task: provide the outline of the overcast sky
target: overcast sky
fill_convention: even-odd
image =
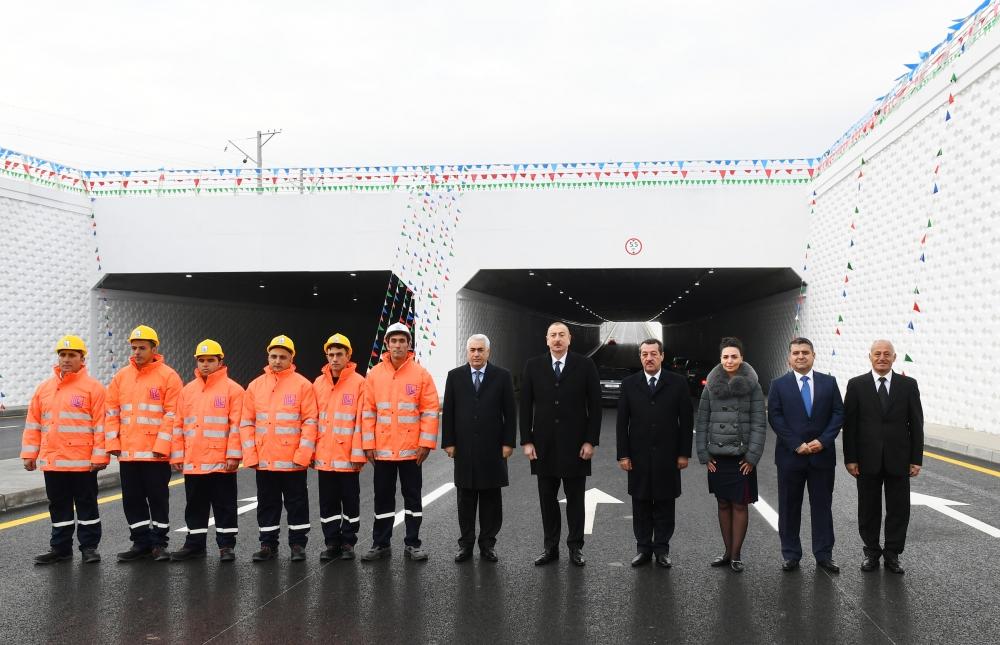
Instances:
[[[3,64],[0,68],[0,146],[83,168],[230,167],[242,164],[242,154],[223,150],[229,138],[246,145],[258,129],[282,129],[264,149],[265,166],[282,166],[798,157],[819,155],[881,96],[919,55],[944,38],[951,20],[969,14],[978,0],[753,0],[624,2],[620,1],[386,2],[138,2],[133,0],[101,3],[6,2],[3,9]]]

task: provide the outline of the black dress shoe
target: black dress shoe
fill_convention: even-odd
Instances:
[[[456,554],[454,558],[454,562],[459,563],[464,562],[472,558],[473,552],[471,548],[461,548]]]
[[[655,559],[657,566],[664,568],[672,568],[672,562],[670,558],[667,554],[656,554]]]
[[[734,572],[741,573],[744,571],[744,563],[740,560],[731,560],[730,567]]]
[[[904,568],[900,564],[898,558],[894,557],[884,557],[884,565],[886,569],[895,574],[904,574],[905,572]]]
[[[101,557],[95,548],[85,548],[81,549],[81,553],[82,561],[87,564],[93,564],[101,562]]]
[[[489,562],[494,563],[498,562],[498,556],[494,548],[488,548],[486,549],[480,549],[480,555],[481,559]]]
[[[866,555],[863,559],[860,567],[861,571],[866,572],[870,572],[878,569],[879,565],[879,558],[876,556],[872,556]]]
[[[727,555],[726,555],[715,558],[710,564],[711,567],[724,567],[729,565],[732,559]]]
[[[652,561],[653,557],[650,552],[639,552],[632,558],[631,563],[631,567],[638,567],[646,564]]]
[[[800,565],[800,560],[785,560],[782,565],[782,570],[786,572],[794,571],[798,569]]]
[[[570,551],[570,560],[573,565],[580,567],[584,566],[586,564],[586,560],[583,554],[581,549],[574,549]]]
[[[839,574],[841,568],[831,559],[826,560],[817,561],[817,566],[833,574]]]
[[[534,566],[542,566],[555,561],[559,560],[559,553],[557,549],[554,549],[545,551],[534,559]]]
[[[198,558],[206,556],[206,548],[193,548],[185,546],[169,554],[170,560],[175,561],[184,561],[189,559],[198,557]]]
[[[34,559],[35,564],[42,565],[52,564],[58,562],[71,560],[73,556],[72,551],[65,552],[53,550],[49,550],[51,551],[35,556]]]

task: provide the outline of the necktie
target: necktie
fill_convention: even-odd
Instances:
[[[560,379],[561,375],[561,361],[555,361],[554,366],[554,371],[555,377],[557,381]]]
[[[886,384],[887,379],[884,376],[879,378],[878,394],[881,404],[883,412],[884,413],[888,410],[889,404],[889,396]]]
[[[655,390],[656,384],[656,377],[654,376],[655,377],[650,377],[649,382],[649,386],[651,393]]]
[[[809,376],[802,376],[800,380],[802,381],[801,394],[804,406],[808,416],[811,416],[812,400],[809,384]]]
[[[480,389],[481,381],[481,373],[478,369],[474,373],[474,388],[477,393]]]

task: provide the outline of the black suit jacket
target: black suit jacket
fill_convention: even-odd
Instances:
[[[664,369],[654,390],[650,391],[647,375],[641,371],[622,380],[617,417],[617,459],[629,458],[632,463],[632,470],[628,472],[628,493],[639,500],[679,498],[681,491],[681,472],[677,466],[677,456],[690,457],[692,452],[693,430],[693,406],[687,383],[684,377]]]
[[[530,463],[532,474],[554,477],[577,477],[591,475],[591,462],[578,457],[582,446],[586,442],[596,446],[599,442],[602,412],[599,377],[596,366],[590,358],[573,352],[567,352],[559,381],[555,379],[550,353],[529,359],[524,368],[521,385],[520,427],[522,444],[533,443],[538,457]]]
[[[884,413],[871,372],[867,372],[851,379],[848,383],[844,402],[845,416],[843,432],[844,463],[858,463],[862,474],[877,474],[883,471],[891,475],[908,475],[910,464],[921,465],[923,448],[923,415],[917,383],[915,379],[893,372],[889,388],[889,407]]]
[[[507,464],[502,455],[502,446],[514,447],[516,439],[516,409],[512,379],[509,371],[488,362],[478,392],[473,388],[472,369],[468,364],[453,369],[447,374],[442,410],[442,448],[454,446],[454,480],[457,488],[490,489],[509,485]]]

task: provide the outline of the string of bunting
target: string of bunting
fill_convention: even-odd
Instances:
[[[870,134],[894,112],[926,86],[929,82],[943,73],[947,73],[948,68],[973,45],[992,30],[1000,20],[1000,0],[983,0],[971,13],[964,17],[952,21],[943,40],[926,51],[918,52],[919,62],[903,64],[907,71],[895,79],[896,85],[886,94],[875,99],[875,104],[862,118],[857,121],[828,149],[821,155],[817,167],[817,173],[821,173],[856,144]]]
[[[857,189],[854,202],[853,211],[850,215],[849,240],[845,273],[841,287],[841,298],[845,303],[848,296],[848,287],[851,282],[850,276],[858,262],[855,255],[858,245],[856,241],[858,229],[857,220],[863,216],[862,208],[864,169],[867,163],[863,156],[859,163],[858,173],[856,177]],[[846,329],[847,324],[842,313],[838,313],[835,324],[832,356],[837,356],[837,341],[842,335],[842,329]]]
[[[619,188],[666,185],[717,185],[796,184],[807,183],[815,175],[817,158],[790,159],[702,160],[624,162],[568,162],[546,163],[405,165],[348,167],[189,169],[123,170],[80,170],[0,147],[0,175],[93,196],[155,195],[162,196],[228,194],[350,191],[377,192],[421,188],[426,191],[454,190],[567,189],[598,187]]]
[[[412,329],[414,317],[414,306],[413,291],[400,278],[396,273],[391,273],[386,290],[384,303],[382,307],[374,341],[368,363],[369,370],[379,361],[384,348],[384,334],[388,326],[396,322],[402,322]]]

